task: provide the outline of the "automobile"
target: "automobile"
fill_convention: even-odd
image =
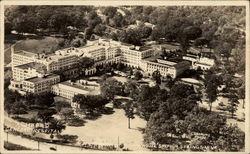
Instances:
[[[56,147],[50,147],[50,150],[57,151]]]

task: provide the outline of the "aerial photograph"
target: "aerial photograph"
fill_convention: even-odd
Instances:
[[[143,152],[163,151],[176,152],[245,152],[245,108],[248,104],[245,98],[246,77],[245,73],[246,59],[246,6],[212,5],[199,6],[191,5],[162,6],[146,5],[65,5],[4,5],[4,56],[4,76],[3,82],[4,110],[2,139],[4,143],[2,149],[6,152],[70,152],[122,152],[126,151]]]

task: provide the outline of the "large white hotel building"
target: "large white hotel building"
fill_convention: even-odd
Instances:
[[[13,89],[22,91],[24,93],[38,93],[50,90],[52,85],[53,85],[61,81],[59,75],[52,74],[56,71],[70,69],[75,68],[78,62],[79,57],[89,57],[95,60],[95,66],[108,63],[122,63],[128,66],[142,69],[142,70],[150,75],[156,70],[160,71],[160,72],[163,77],[170,76],[175,79],[179,75],[184,71],[190,68],[194,68],[198,66],[204,65],[203,69],[207,69],[213,65],[213,61],[204,60],[201,62],[196,57],[184,56],[182,61],[172,61],[159,58],[154,56],[154,50],[150,46],[138,47],[129,44],[125,44],[120,42],[106,39],[100,39],[93,41],[88,41],[87,45],[82,47],[76,48],[72,47],[61,50],[55,51],[55,53],[46,55],[44,54],[37,54],[21,50],[22,51],[18,51],[12,52],[12,62],[13,78],[11,82],[10,88]],[[87,74],[94,74],[97,69],[93,68],[88,70]]]

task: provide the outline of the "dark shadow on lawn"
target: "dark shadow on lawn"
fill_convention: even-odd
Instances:
[[[106,115],[110,115],[114,113],[114,112],[113,108],[109,107],[106,107],[99,109],[93,112],[86,114],[86,117],[83,119],[90,120],[96,120],[102,116],[102,114]]]
[[[101,114],[109,115],[114,113],[114,112],[113,108],[109,107],[107,107],[103,108],[100,112],[101,112]]]
[[[90,120],[96,120],[102,116],[101,113],[93,112],[94,113],[90,113],[86,114],[85,118],[83,119]]]
[[[32,35],[28,35],[14,34],[7,34],[9,35],[5,35],[4,38],[4,43],[10,44],[14,44],[15,42],[19,40],[32,39],[41,40],[39,39],[44,39],[44,36]]]
[[[238,121],[239,122],[244,122],[245,121],[244,118],[238,118],[236,114],[235,115],[234,113],[232,118],[232,114],[226,111],[222,110],[219,110],[216,112],[223,116],[227,118],[228,119],[233,119]]]
[[[73,119],[69,121],[67,125],[70,126],[76,127],[80,127],[85,126],[85,124],[88,122],[86,120],[82,119]]]
[[[138,127],[136,128],[129,128],[132,130],[136,130],[141,132],[142,133],[146,132],[145,131],[145,128]]]

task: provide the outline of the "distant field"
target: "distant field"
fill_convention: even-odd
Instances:
[[[35,53],[52,53],[56,50],[58,49],[58,42],[62,39],[58,38],[50,37],[45,37],[44,39],[38,40],[33,39],[25,40],[21,42],[16,44],[15,49],[15,51],[20,50],[24,50],[29,51]]]

